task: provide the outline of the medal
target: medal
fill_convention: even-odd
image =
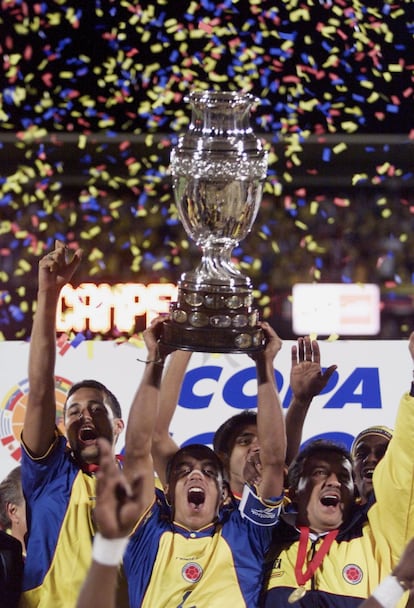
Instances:
[[[303,598],[306,593],[306,590],[304,586],[300,586],[297,588],[289,595],[288,600],[289,603],[292,604],[299,600]]]
[[[304,585],[311,579],[327,554],[338,533],[338,529],[329,531],[323,538],[320,548],[316,551],[304,570],[306,559],[307,548],[310,532],[309,527],[300,527],[300,536],[298,550],[295,567],[295,575],[298,587],[292,591],[288,598],[288,602],[292,604],[302,599],[305,595],[307,591]]]

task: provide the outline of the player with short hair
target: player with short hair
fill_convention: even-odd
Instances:
[[[99,460],[98,437],[105,437],[115,450],[115,442],[124,428],[119,402],[104,384],[93,380],[86,380],[73,385],[67,397],[64,409],[64,421],[66,436],[62,435],[56,426],[55,366],[56,350],[56,313],[60,291],[71,278],[78,267],[82,253],[80,249],[75,250],[72,257],[62,241],[56,241],[55,249],[40,259],[37,307],[32,328],[29,357],[29,390],[22,436],[22,484],[27,507],[28,543],[20,608],[32,608],[55,605],[61,608],[73,608],[89,565],[92,542],[95,530],[92,514],[95,503],[95,474]]]

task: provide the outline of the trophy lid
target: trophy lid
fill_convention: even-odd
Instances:
[[[214,91],[210,90],[204,91],[200,91],[194,90],[184,97],[185,102],[202,104],[206,107],[215,108],[213,107],[224,106],[232,108],[239,106],[250,108],[260,103],[260,99],[252,94],[247,92],[237,91]]]

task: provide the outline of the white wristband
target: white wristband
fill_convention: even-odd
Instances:
[[[127,546],[129,539],[128,537],[120,538],[108,539],[104,537],[98,531],[94,538],[92,552],[92,556],[93,560],[103,565],[110,566],[117,566],[122,561],[123,555]]]
[[[376,588],[372,594],[372,597],[376,599],[380,603],[383,608],[395,608],[396,604],[404,594],[404,590],[402,586],[396,577],[392,575],[388,575]]]

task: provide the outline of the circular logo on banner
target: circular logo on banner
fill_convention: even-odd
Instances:
[[[360,567],[354,564],[347,564],[343,569],[342,574],[345,581],[353,585],[360,583],[363,577],[362,571]]]
[[[203,573],[202,569],[199,564],[193,562],[189,562],[183,567],[182,571],[182,575],[184,579],[188,582],[197,583],[201,578]]]
[[[29,387],[27,378],[11,389],[5,396],[0,406],[0,439],[1,443],[8,451],[11,457],[20,462],[21,453],[20,442],[20,436],[22,431],[25,412]],[[55,376],[55,391],[57,408],[56,419],[56,423],[62,432],[64,432],[63,423],[63,408],[66,398],[67,393],[72,384],[72,382],[62,377]]]

